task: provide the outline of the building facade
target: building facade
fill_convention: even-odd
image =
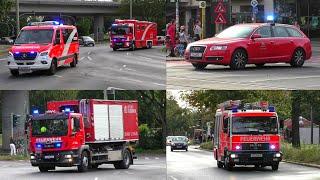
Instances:
[[[221,2],[226,11],[226,12],[221,14],[227,22],[219,25],[223,27],[222,29],[235,24],[257,22],[266,22],[268,16],[272,16],[277,23],[294,24],[296,20],[302,31],[311,38],[320,38],[320,0],[257,0],[258,4],[254,9],[251,4],[251,0],[207,0],[206,17],[206,36],[209,37],[217,33],[216,23],[217,16],[220,14],[216,12],[217,5],[218,7]],[[193,25],[196,20],[201,20],[201,11],[199,7],[199,1],[195,0],[180,0],[179,9],[180,25],[186,25],[189,34],[192,34]],[[168,1],[167,10],[167,19],[170,20],[175,18],[175,4],[173,0],[170,0],[173,2]]]

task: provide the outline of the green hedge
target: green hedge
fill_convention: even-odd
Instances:
[[[213,150],[213,143],[214,142],[210,141],[208,142],[207,142],[200,144],[200,148],[203,149],[209,150]]]
[[[308,145],[302,144],[300,149],[296,148],[293,148],[291,144],[284,142],[282,142],[282,145],[281,150],[283,154],[283,158],[286,160],[290,161],[308,163],[316,164],[320,165],[320,145]]]

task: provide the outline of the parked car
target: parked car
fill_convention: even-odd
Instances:
[[[9,45],[14,43],[14,39],[11,37],[3,37],[1,38],[0,39],[0,44]]]
[[[188,151],[188,138],[184,136],[174,136],[173,138],[172,136],[171,145],[171,151],[176,150],[184,150]]]
[[[89,36],[81,36],[79,40],[80,45],[87,46],[91,46],[91,47],[95,46],[95,42],[94,39],[93,39]]]
[[[231,69],[237,70],[244,69],[247,64],[254,64],[258,67],[262,67],[267,63],[277,63],[282,62],[287,63],[294,67],[302,67],[305,61],[311,58],[312,54],[312,51],[310,39],[298,28],[294,26],[285,24],[263,23],[251,23],[249,24],[240,24],[229,27],[214,37],[190,43],[186,49],[185,56],[186,61],[191,62],[196,69],[201,70],[205,68],[208,64],[225,65],[230,66]]]

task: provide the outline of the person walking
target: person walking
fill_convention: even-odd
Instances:
[[[10,147],[11,153],[10,153],[12,157],[13,155],[16,156],[16,148],[15,143],[12,137],[10,137]]]
[[[182,46],[178,48],[179,54],[180,57],[184,55],[184,52],[188,44],[188,36],[185,29],[185,26],[181,26],[180,28],[179,37],[179,45]]]
[[[197,41],[201,39],[201,34],[202,30],[200,21],[198,20],[197,20],[193,30],[194,31],[195,41]]]
[[[174,18],[171,22],[171,23],[168,27],[167,34],[170,38],[170,55],[168,56],[174,57],[174,50],[176,42],[175,43],[176,39],[176,26]]]

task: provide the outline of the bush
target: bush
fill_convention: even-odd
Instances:
[[[147,124],[141,124],[139,127],[139,132],[140,138],[139,142],[138,147],[144,149],[161,149],[163,142],[162,144],[163,139],[162,138],[162,134],[161,129],[150,129]]]
[[[200,144],[200,148],[203,149],[209,150],[213,150],[213,142],[211,141],[210,141]]]
[[[302,144],[300,149],[296,148],[293,148],[291,144],[284,142],[282,144],[281,150],[283,154],[283,157],[285,160],[298,162],[309,163],[319,164],[320,166],[320,146],[318,145],[310,145]]]

